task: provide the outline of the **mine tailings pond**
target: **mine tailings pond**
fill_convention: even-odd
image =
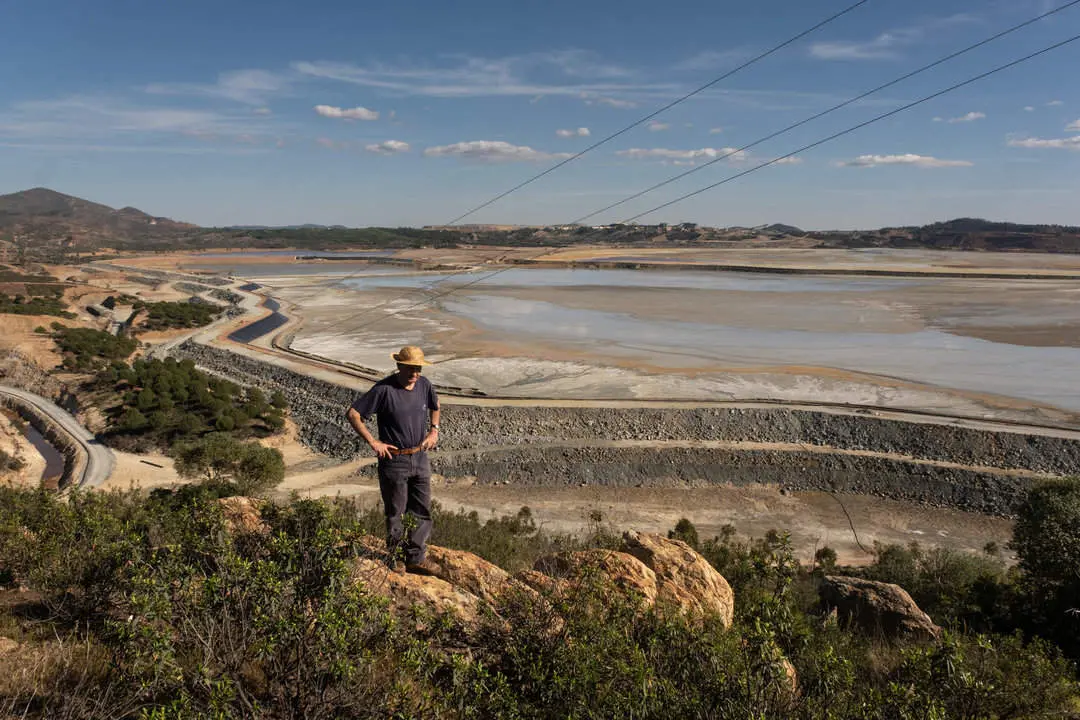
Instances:
[[[280,312],[280,304],[272,298],[266,298],[261,306],[271,311],[270,315],[243,327],[231,333],[228,337],[230,341],[242,343],[249,343],[284,326],[288,321],[287,317]]]

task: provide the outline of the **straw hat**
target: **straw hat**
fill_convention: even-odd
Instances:
[[[419,366],[428,366],[432,364],[424,359],[424,354],[421,348],[414,346],[403,346],[399,352],[391,355],[392,358],[395,362],[406,365]]]

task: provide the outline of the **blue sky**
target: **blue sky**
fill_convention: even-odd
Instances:
[[[171,0],[2,0],[0,15],[0,194],[41,185],[115,206],[133,205],[151,213],[203,224],[276,224],[417,225],[443,223],[848,5],[851,0],[684,1],[406,2]],[[639,220],[737,225],[783,222],[810,228],[846,228],[919,223],[970,215],[1016,221],[1080,224],[1080,46],[1079,42],[771,167]],[[872,0],[842,19],[465,220],[525,224],[568,222],[620,199],[1067,1],[1063,0]],[[598,223],[620,220],[1080,32],[1080,5],[979,50],[591,220]]]

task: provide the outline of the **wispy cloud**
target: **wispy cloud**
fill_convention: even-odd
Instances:
[[[427,148],[422,152],[427,157],[457,157],[470,160],[493,162],[516,161],[537,161],[569,158],[571,153],[550,153],[534,149],[528,146],[520,146],[501,141],[477,140]]]
[[[707,147],[703,148],[683,150],[679,149],[659,148],[633,148],[616,151],[617,156],[638,160],[657,160],[685,162],[689,161],[710,160],[723,156],[730,155],[732,161],[746,159],[746,152],[737,152],[737,148],[718,148]]]
[[[1023,108],[1025,112],[1034,112],[1035,108],[1032,106],[1026,106]]]
[[[365,150],[372,153],[384,155],[391,155],[410,152],[410,146],[408,142],[393,140],[388,140],[379,143],[369,144],[365,146]]]
[[[978,21],[974,16],[967,14],[958,14],[946,17],[931,19],[917,25],[889,30],[869,40],[861,41],[827,41],[813,43],[808,50],[812,57],[825,60],[863,60],[894,59],[900,57],[905,48],[924,42],[931,36],[941,31],[960,25],[969,24]]]
[[[1012,147],[1017,147],[1035,149],[1064,149],[1076,151],[1080,151],[1080,136],[1074,136],[1066,138],[1055,138],[1051,139],[1031,138],[1012,138],[1008,140],[1008,145]]]
[[[933,157],[909,153],[910,154],[878,155],[862,155],[852,160],[836,163],[842,167],[868,168],[884,166],[912,166],[924,168],[970,167],[973,163],[962,160],[946,160]]]
[[[1049,107],[1057,107],[1062,106],[1066,103],[1060,99],[1056,99],[1051,101],[1046,104]]]
[[[964,115],[947,119],[938,117],[933,118],[935,122],[946,122],[950,124],[970,123],[981,119],[985,119],[986,115],[981,112],[969,112]]]
[[[261,107],[253,110],[254,114],[262,116],[269,116],[273,114],[271,109],[267,107]]]
[[[709,129],[709,134],[712,135],[716,134],[720,134],[724,132],[724,129],[721,127],[713,127]]]
[[[618,109],[628,109],[637,107],[639,103],[629,100],[621,99],[597,95],[587,92],[583,92],[579,95],[586,105],[603,105]]]
[[[587,137],[591,135],[589,128],[585,127],[581,127],[574,129],[556,129],[556,135],[561,138],[582,137]]]
[[[234,139],[242,135],[255,137],[264,134],[267,120],[253,118],[250,113],[230,114],[204,110],[138,106],[116,98],[88,96],[74,96],[55,100],[17,102],[8,113],[0,114],[0,137],[15,138],[48,138],[52,140],[99,138],[120,135],[132,137],[163,135],[180,135],[193,137]]]
[[[1080,132],[1080,119],[1077,120],[1067,125],[1065,129],[1068,132]]]
[[[379,113],[360,106],[352,108],[344,108],[326,105],[316,105],[313,110],[319,115],[324,117],[341,119],[373,121],[379,119]]]
[[[647,128],[650,132],[658,132],[667,130],[670,128],[670,124],[654,120],[648,123]]]
[[[357,64],[325,61],[304,61],[293,63],[292,69],[303,77],[335,80],[398,95],[452,98],[462,97],[527,96],[531,99],[549,96],[575,96],[589,102],[619,106],[633,101],[624,97],[625,93],[671,92],[671,84],[645,84],[637,82],[633,71],[598,59],[593,53],[577,50],[564,50],[493,58],[451,56],[450,63],[438,66],[424,65]]]
[[[224,72],[220,74],[216,83],[207,84],[191,83],[156,83],[145,87],[145,91],[152,94],[201,96],[225,99],[252,105],[264,105],[268,99],[287,92],[291,83],[290,75],[264,70],[248,69]]]

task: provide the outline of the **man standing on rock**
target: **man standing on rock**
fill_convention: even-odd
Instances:
[[[354,429],[369,445],[378,457],[378,476],[386,521],[390,568],[397,570],[397,551],[404,538],[405,571],[430,576],[434,568],[426,561],[426,542],[432,530],[430,507],[430,487],[431,473],[427,450],[434,448],[438,440],[440,410],[438,397],[431,383],[421,375],[422,367],[430,364],[419,347],[407,346],[391,356],[397,362],[397,372],[378,382],[348,409],[347,418]],[[373,415],[377,417],[379,439],[374,438],[363,421]],[[406,511],[417,521],[406,540],[403,519]],[[430,430],[426,429],[430,415]]]

